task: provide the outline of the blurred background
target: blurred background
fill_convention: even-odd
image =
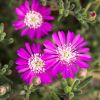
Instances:
[[[54,27],[52,31],[49,35],[44,37],[40,40],[39,41],[43,42],[46,38],[50,38],[52,32],[60,30],[64,30],[66,33],[68,30],[76,32],[74,33],[79,33],[83,36],[84,36],[86,41],[88,41],[88,46],[91,48],[90,53],[93,57],[93,61],[90,63],[91,67],[87,70],[80,70],[78,77],[81,79],[90,75],[94,76],[90,84],[83,89],[82,94],[79,95],[74,97],[73,100],[100,100],[100,0],[40,0],[41,4],[45,6],[46,5],[51,7],[52,11],[52,15],[55,16],[55,20],[53,21]],[[16,52],[19,48],[24,46],[24,42],[28,41],[28,42],[32,43],[33,42],[37,43],[37,38],[32,41],[26,36],[22,38],[20,36],[20,32],[22,31],[15,31],[13,25],[12,27],[12,22],[16,20],[17,18],[15,12],[15,8],[21,4],[26,0],[0,0],[0,100],[26,100],[24,96],[25,92],[25,89],[27,89],[27,87],[24,83],[20,78],[19,75],[15,69],[15,65],[14,63],[17,57]],[[40,100],[41,95],[37,92],[32,94],[32,99],[29,100]],[[31,4],[31,0],[29,0],[30,2]],[[63,100],[62,97],[61,100]],[[54,99],[49,99],[52,100]]]

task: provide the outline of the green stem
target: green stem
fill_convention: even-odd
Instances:
[[[26,95],[26,99],[29,100],[29,97],[32,91],[31,91],[33,87],[33,84],[31,84],[28,89]]]
[[[91,6],[92,5],[91,1],[90,3],[88,3],[86,7],[84,12],[87,12]]]
[[[76,3],[79,9],[81,9],[82,8],[80,0],[76,0]]]
[[[62,19],[63,15],[59,15],[58,19],[56,20],[60,21]]]

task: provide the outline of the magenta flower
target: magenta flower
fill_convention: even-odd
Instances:
[[[50,8],[42,6],[38,1],[39,0],[32,0],[32,3],[31,8],[28,1],[26,0],[24,4],[20,5],[20,7],[18,8],[16,8],[16,12],[18,19],[18,20],[13,23],[13,25],[17,31],[18,30],[23,29],[22,33],[21,31],[21,36],[23,36],[27,34],[27,36],[28,34],[30,38],[33,39],[36,37],[37,38],[41,38],[43,36],[48,34],[48,32],[52,30],[52,24],[47,21],[49,21],[55,19],[53,18],[55,17],[51,16],[51,12]]]
[[[40,78],[41,84],[46,84],[51,83],[51,78],[48,73],[50,72],[47,70],[47,65],[45,64],[45,60],[43,58],[41,54],[41,49],[40,51],[41,47],[40,49],[40,44],[35,45],[34,43],[31,47],[30,47],[29,43],[25,43],[25,45],[26,49],[22,48],[21,48],[17,51],[17,55],[20,57],[16,60],[17,67],[16,65],[16,69],[19,70],[17,71],[21,73],[21,78],[25,81],[26,81],[27,84],[31,84],[34,78]]]
[[[50,41],[49,40],[45,41],[44,45],[45,47],[44,52],[46,63],[49,67],[52,67],[52,71],[54,76],[55,76],[60,73],[61,75],[62,73],[63,78],[70,78],[68,77],[74,78],[76,73],[78,72],[79,67],[82,68],[87,68],[89,67],[88,62],[91,61],[91,56],[88,54],[87,53],[89,50],[89,48],[85,47],[87,44],[87,42],[84,42],[84,38],[80,37],[80,34],[79,34],[76,36],[75,37],[73,32],[68,32],[66,36],[63,31],[59,31],[57,35],[57,33],[53,33],[52,37],[55,43],[54,43]]]

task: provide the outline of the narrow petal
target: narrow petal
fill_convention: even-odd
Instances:
[[[56,59],[48,59],[50,60],[46,60],[45,63],[46,67],[49,68],[54,67],[59,61]]]
[[[17,55],[22,58],[27,60],[30,56],[27,52],[27,51],[24,50],[26,49],[21,48],[17,51]]]
[[[86,54],[78,54],[79,58],[86,61],[91,61],[92,59],[92,57],[90,55]]]
[[[82,68],[89,68],[90,67],[89,64],[86,63],[80,60],[77,60],[76,62],[79,67]]]
[[[28,61],[24,59],[19,58],[19,59],[16,60],[16,64],[21,65],[27,65],[28,63]]]
[[[74,37],[74,33],[69,31],[68,31],[66,40],[68,41],[66,41],[68,45],[69,44],[73,42],[72,41]]]
[[[37,45],[33,43],[32,45],[32,49],[33,53],[41,53],[41,46],[39,42]]]
[[[77,73],[78,71],[78,67],[74,65],[71,66],[71,67],[74,73]]]
[[[56,55],[52,55],[44,54],[42,58],[46,60],[53,59],[57,59],[59,57]]]
[[[47,32],[45,32],[45,30],[43,31],[43,28],[38,28],[35,33],[37,39],[41,39],[41,37],[45,35],[45,33],[47,34]],[[44,32],[45,32],[45,33]]]
[[[33,40],[33,39],[35,36],[35,30],[31,29],[29,29],[28,34],[31,40]]]
[[[49,31],[51,31],[53,27],[51,26],[53,25],[47,22],[44,22],[41,27],[41,31],[47,35]]]
[[[72,44],[73,45],[75,45],[80,39],[80,34],[79,34],[73,39]]]
[[[30,10],[29,3],[27,0],[25,2],[25,7],[27,10],[28,12]]]
[[[24,27],[25,27],[25,26],[24,22],[19,20],[19,21],[14,22],[13,25],[14,26],[16,30],[18,30]]]
[[[26,14],[26,10],[24,5],[23,3],[20,7],[21,11],[25,14]]]
[[[27,28],[23,29],[23,31],[21,33],[21,35],[22,37],[28,33],[29,29]]]
[[[55,77],[59,74],[60,74],[60,63],[58,62],[52,69],[52,76]]]
[[[61,71],[63,78],[74,78],[75,76],[75,72],[73,72],[72,67],[73,66],[68,66],[67,64],[63,64],[61,70]]]
[[[87,45],[89,43],[85,42],[82,42],[84,43],[79,44],[77,48],[81,48]]]
[[[32,45],[32,49],[33,53],[38,53],[38,51],[36,46],[37,45],[33,43]]]
[[[26,71],[30,69],[26,66],[16,66],[16,70],[19,70],[17,71],[21,73]]]
[[[70,77],[70,73],[68,68],[66,67],[68,66],[62,66],[63,68],[62,73],[61,71],[63,78],[69,78]]]
[[[32,10],[36,10],[37,11],[39,6],[39,2],[36,1],[38,0],[32,0]]]
[[[52,54],[56,55],[57,53],[56,52],[49,49],[44,49],[45,54]]]
[[[58,34],[60,41],[62,45],[65,44],[65,35],[63,31],[59,31]]]
[[[42,15],[42,16],[46,17],[44,16],[49,16],[51,13],[51,9],[43,6],[39,6],[42,8],[37,10],[39,10],[39,11]]]
[[[27,84],[29,84],[29,81],[31,77],[30,77],[32,73],[31,71],[28,71],[24,72],[21,76],[21,78],[25,81],[26,81]]]
[[[77,42],[71,47],[76,49],[77,49],[77,48],[79,45],[80,44],[84,41],[84,38],[80,38],[78,42]]]
[[[61,44],[58,36],[57,33],[54,32],[52,36],[53,39],[58,46],[61,46]]]
[[[27,50],[30,54],[31,56],[33,54],[29,43],[28,44],[26,41],[25,46]]]
[[[84,38],[80,38],[79,40],[75,45],[77,46],[83,42],[84,40]]]
[[[44,19],[47,20],[54,20],[54,17],[52,16],[45,16]]]
[[[88,48],[82,48],[78,50],[79,53],[83,53],[88,52],[91,50]]]
[[[23,48],[20,48],[21,52],[23,52],[29,59],[30,56],[28,52]]]
[[[19,17],[20,15],[20,18],[22,18],[26,15],[25,14],[21,9],[17,8],[16,9],[16,13]]]
[[[50,77],[47,73],[42,73],[40,76],[40,77],[42,84],[48,84],[52,82],[51,78]]]
[[[29,66],[27,65],[18,65],[17,67],[16,65],[16,70],[24,69],[28,68],[29,70]]]
[[[15,21],[13,24],[13,26],[19,26],[24,24],[25,23],[21,20],[17,20],[19,21]]]
[[[35,76],[35,74],[31,74],[30,77],[28,84],[29,82],[29,85],[31,85]]]
[[[72,78],[76,77],[75,76],[75,75],[72,69],[70,67],[69,71],[71,79]]]
[[[37,47],[38,53],[42,52],[41,51],[41,44],[39,43],[38,42]]]
[[[52,41],[46,40],[44,44],[44,46],[48,49],[55,51],[56,50],[56,46],[51,42]]]

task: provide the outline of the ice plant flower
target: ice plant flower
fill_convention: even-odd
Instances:
[[[52,24],[47,21],[50,21],[54,19],[53,15],[52,17],[51,15],[51,11],[49,7],[45,7],[41,5],[40,4],[38,1],[39,0],[32,0],[32,5],[30,6],[28,1],[26,0],[24,4],[20,5],[20,7],[18,8],[16,8],[16,12],[18,19],[18,20],[13,23],[13,27],[14,26],[16,30],[18,30],[22,29],[23,31],[21,32],[21,36],[23,36],[27,34],[30,38],[31,39],[37,38],[41,38],[43,36],[48,34],[48,32],[52,30]]]
[[[63,78],[74,78],[76,73],[77,73],[79,68],[88,68],[89,66],[88,62],[91,61],[91,56],[88,54],[87,53],[89,50],[89,48],[85,47],[87,44],[87,42],[85,42],[83,37],[79,36],[81,35],[79,34],[76,36],[74,36],[74,33],[69,31],[68,32],[66,35],[63,31],[59,31],[58,33],[58,35],[55,31],[52,36],[53,40],[55,43],[52,42],[48,40],[45,41],[44,44],[45,47],[44,52],[46,63],[48,66],[52,68],[53,74],[55,76],[60,73],[61,75],[62,73]]]
[[[36,46],[36,44],[33,44],[31,47],[30,44],[26,42],[25,44],[26,50],[25,48],[21,48],[17,51],[17,55],[20,57],[16,60],[17,67],[16,65],[16,69],[19,70],[17,71],[21,73],[21,78],[25,81],[26,81],[27,84],[31,84],[35,78],[39,78],[42,85],[43,84],[47,84],[51,83],[51,78],[48,73],[49,73],[49,72],[46,65],[45,61],[42,56],[43,56],[41,53],[41,48],[39,42]]]

